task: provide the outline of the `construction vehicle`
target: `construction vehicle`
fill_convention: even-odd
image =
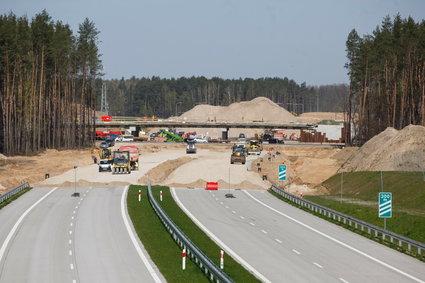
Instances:
[[[193,141],[189,141],[187,142],[186,153],[188,154],[192,153],[196,154],[197,150],[195,144],[195,142]]]
[[[129,151],[130,153],[130,164],[131,170],[138,170],[139,168],[139,148],[136,146],[123,146],[119,147],[120,152],[121,151]]]
[[[112,165],[110,160],[102,159],[99,162],[99,172],[106,171],[112,171]]]
[[[251,140],[249,141],[248,150],[248,155],[254,154],[259,155],[261,154],[262,149],[262,145],[261,141],[257,140]]]
[[[183,142],[184,139],[180,136],[163,129],[161,129],[159,133],[159,135],[167,138],[166,142]]]
[[[245,143],[243,142],[237,142],[237,143],[233,145],[232,150],[233,153],[237,148],[241,148],[245,156],[249,155],[248,154],[248,149]]]
[[[113,166],[112,173],[114,174],[118,173],[119,174],[126,174],[124,173],[130,174],[131,172],[130,157],[130,152],[128,151],[119,151],[119,150],[113,152]]]
[[[241,162],[239,163],[245,164],[246,160],[246,157],[243,149],[239,147],[237,147],[232,153],[230,163],[233,164],[236,162]]]

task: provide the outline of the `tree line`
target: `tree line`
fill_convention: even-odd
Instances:
[[[181,114],[199,104],[204,104],[226,106],[236,102],[251,100],[260,96],[266,97],[279,104],[289,111],[299,114],[304,112],[323,111],[329,112],[336,111],[343,111],[344,105],[348,95],[348,86],[341,84],[316,87],[308,86],[304,83],[298,84],[293,80],[287,78],[229,79],[197,77],[170,79],[156,77],[146,78],[133,77],[129,79],[114,80],[104,80],[107,87],[107,98],[111,115],[130,116],[156,116],[165,118]],[[99,96],[97,105],[101,105]]]
[[[99,32],[92,21],[86,18],[79,26],[78,35],[74,35],[70,27],[60,21],[53,21],[45,9],[30,20],[26,16],[18,17],[13,13],[0,15],[0,151],[9,155],[18,154],[26,154],[48,148],[77,148],[90,145],[93,139],[96,95],[96,89],[98,73],[102,68],[97,46]]]
[[[410,124],[425,125],[425,21],[417,23],[410,17],[403,19],[398,15],[392,19],[388,16],[383,19],[382,24],[375,29],[372,34],[368,34],[360,37],[354,28],[349,34],[346,43],[346,48],[348,61],[346,66],[350,80],[349,100],[347,104],[348,118],[356,124],[356,134],[359,143],[363,143],[389,126],[400,129]]]

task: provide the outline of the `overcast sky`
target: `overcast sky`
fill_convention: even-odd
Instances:
[[[87,17],[94,22],[100,33],[100,49],[106,78],[157,76],[166,78],[186,76],[199,76],[229,78],[289,77],[299,83],[305,82],[309,85],[348,83],[348,78],[344,66],[346,62],[345,43],[348,34],[354,27],[360,35],[372,32],[386,15],[395,16],[398,12],[404,18],[410,15],[417,21],[425,19],[425,0],[290,0],[117,0],[1,0],[0,10],[2,14],[12,11],[19,16],[26,15],[31,18],[45,8],[53,19],[68,23],[76,34],[80,23]]]

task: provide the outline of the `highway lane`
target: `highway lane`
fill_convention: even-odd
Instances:
[[[54,191],[30,211],[22,221],[12,238],[0,263],[0,282],[141,282],[155,282],[154,278],[141,259],[131,241],[121,213],[121,200],[124,190],[123,186],[109,188],[76,188],[81,194],[80,198],[71,197],[72,188],[61,188]],[[34,195],[24,196],[8,206],[6,211],[0,210],[0,220],[14,218],[8,220],[8,224],[0,226],[0,245],[3,245],[6,234],[10,233],[11,228],[24,210],[33,203],[44,189],[33,189]],[[14,211],[16,216],[12,217]]]
[[[425,282],[425,264],[415,259],[383,246],[289,205],[275,198],[266,192],[258,191],[248,191],[230,190],[237,197],[233,199],[227,199],[223,196],[229,190],[209,191],[197,189],[175,189],[175,195],[189,211],[194,216],[226,245],[268,280],[274,282]]]

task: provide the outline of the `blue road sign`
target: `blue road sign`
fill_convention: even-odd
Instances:
[[[379,217],[382,218],[391,218],[392,216],[392,193],[388,192],[383,192],[379,193]]]
[[[279,164],[278,176],[278,180],[281,180],[286,181],[286,176],[287,166],[283,164],[281,164],[280,166]]]

